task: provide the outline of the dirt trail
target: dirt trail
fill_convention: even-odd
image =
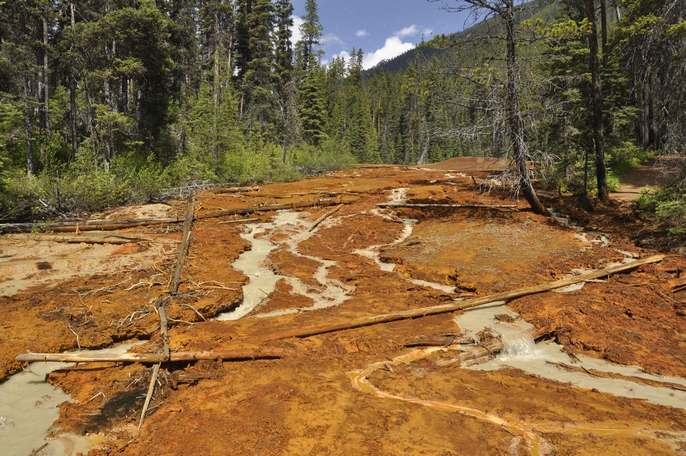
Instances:
[[[662,168],[654,165],[640,165],[621,178],[619,188],[611,194],[611,198],[621,201],[630,202],[637,201],[644,191],[656,190],[664,186],[669,181],[668,170]]]
[[[494,174],[503,163],[462,159],[425,169],[399,167],[357,168],[297,182],[267,185],[241,193],[202,193],[197,196],[196,216],[225,209],[346,199],[347,203],[311,232],[309,227],[332,207],[262,213],[245,223],[233,217],[196,221],[179,295],[169,302],[172,351],[227,350],[260,347],[278,348],[288,354],[283,360],[246,363],[201,362],[166,366],[141,434],[134,432],[150,372],[142,366],[100,365],[50,373],[49,381],[72,398],[62,405],[52,433],[99,434],[91,455],[358,454],[674,454],[686,449],[686,411],[680,408],[681,389],[670,399],[643,395],[686,384],[686,298],[668,287],[686,271],[686,260],[671,255],[662,263],[581,287],[514,300],[507,308],[469,324],[464,315],[441,315],[301,339],[279,339],[294,330],[344,322],[359,317],[421,307],[533,285],[651,252],[633,246],[615,230],[609,237],[566,227],[527,211],[523,202],[477,191],[471,177]],[[173,265],[178,226],[126,230],[130,236],[154,237],[161,242],[94,247],[100,264],[77,270],[68,266],[83,253],[57,244],[48,246],[63,255],[64,275],[17,274],[0,283],[8,292],[0,298],[6,316],[0,324],[0,377],[7,378],[22,367],[12,359],[23,351],[58,351],[104,347],[136,337],[150,340],[136,351],[156,351],[160,346],[157,315],[151,305],[166,290]],[[442,342],[475,338],[474,330],[489,326],[497,335],[504,325],[526,324],[546,341],[524,345],[535,357],[508,364],[494,354],[476,361],[493,369],[469,368],[454,361],[475,346]],[[8,255],[0,266],[24,257],[59,264],[44,247],[1,236],[0,249]],[[378,208],[388,202],[518,205],[521,210]],[[564,349],[554,373],[566,371],[564,379],[531,367],[553,359],[537,351],[548,343]],[[157,212],[179,216],[180,202],[167,207],[121,209],[106,216]],[[617,387],[624,382],[635,384],[633,395]],[[406,345],[438,344],[410,351]],[[0,416],[0,447],[5,430]]]

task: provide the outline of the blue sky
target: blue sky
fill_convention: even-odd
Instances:
[[[437,2],[431,2],[427,0],[318,0],[319,12],[324,31],[322,46],[325,51],[324,62],[336,55],[345,55],[354,47],[363,49],[365,53],[365,67],[370,68],[382,60],[397,56],[416,46],[423,36],[428,40],[435,34],[456,32],[464,28],[464,18],[458,14],[446,12],[440,8],[446,2],[455,4],[454,0],[444,0]],[[305,0],[294,0],[296,26],[299,22],[299,18],[304,15]]]

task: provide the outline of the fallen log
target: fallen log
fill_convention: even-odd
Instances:
[[[77,363],[130,363],[153,364],[180,362],[188,362],[209,360],[236,361],[271,360],[275,360],[284,358],[284,352],[276,351],[230,350],[232,351],[173,352],[166,356],[161,353],[141,353],[107,354],[98,355],[90,354],[44,353],[25,353],[16,357],[17,361],[24,362],[54,362]]]
[[[546,283],[473,299],[435,306],[365,317],[342,323],[299,330],[283,333],[274,339],[278,340],[292,338],[306,338],[318,335],[387,323],[403,320],[421,318],[441,314],[465,310],[484,305],[505,302],[522,297],[541,293],[579,283],[597,279],[637,268],[641,266],[660,262],[664,259],[665,255],[658,255],[639,260],[568,278]]]
[[[36,229],[58,233],[74,233],[90,231],[113,231],[138,227],[182,223],[185,219],[177,218],[162,218],[158,219],[136,219],[124,221],[111,221],[105,222],[99,221],[68,222],[56,224],[38,224],[30,223],[0,224],[0,234],[32,232]],[[196,216],[193,220],[202,220],[237,215],[245,215],[254,213],[314,207],[324,207],[342,204],[350,204],[354,201],[316,200],[318,201],[278,205],[252,207],[227,210]]]
[[[233,220],[218,222],[220,224],[235,224],[246,223],[257,222],[261,220],[257,218],[248,218],[246,219]]]
[[[182,235],[182,242],[180,246],[174,274],[170,283],[169,291],[171,295],[176,295],[180,285],[181,275],[190,246],[192,234],[192,226],[195,219],[194,212],[194,200],[191,196],[187,202]]]
[[[314,222],[310,228],[309,227],[309,232],[313,232],[318,226],[330,217],[339,211],[343,206],[344,205],[338,205],[338,206],[333,209],[334,210],[329,211]]]
[[[23,239],[27,240],[74,244],[108,244],[119,245],[143,242],[155,242],[155,239],[144,237],[103,236],[84,236],[80,235],[68,236],[38,235],[32,235],[29,237]]]
[[[234,209],[218,211],[217,212],[196,216],[196,220],[201,220],[238,215],[246,215],[259,212],[265,212],[283,210],[290,210],[313,207],[324,207],[345,204],[350,204],[353,202],[351,201],[316,200],[318,201],[276,205],[269,205]]]
[[[181,280],[181,275],[190,245],[192,233],[192,227],[194,219],[194,195],[190,194],[187,201],[183,229],[182,240],[179,250],[174,272],[169,287],[169,296],[175,296],[178,292]],[[170,356],[170,349],[168,327],[167,304],[169,301],[169,297],[164,296],[157,299],[156,306],[160,321],[160,333],[163,343],[162,354],[167,360]],[[161,365],[161,362],[154,365],[143,408],[140,416],[138,428],[140,430],[144,421],[158,378]]]
[[[177,218],[161,218],[159,219],[138,219],[123,221],[83,221],[79,222],[47,223],[28,223],[0,224],[0,234],[15,233],[28,233],[38,229],[40,231],[60,233],[73,233],[95,231],[113,231],[138,227],[179,223],[183,221]]]
[[[221,194],[229,194],[236,193],[251,192],[258,191],[260,188],[257,186],[254,186],[250,187],[238,187],[220,188],[213,190],[214,193]]]
[[[312,191],[310,192],[299,192],[281,195],[270,194],[266,194],[254,195],[261,197],[277,199],[285,199],[297,197],[302,196],[309,196],[313,195],[329,197],[348,196],[371,195],[375,193],[369,192],[364,192],[360,191],[356,192],[352,191],[341,191],[337,192],[329,191]]]
[[[409,203],[381,203],[376,206],[382,208],[466,208],[503,209],[517,209],[518,205],[497,205],[475,204],[454,204],[432,203],[413,204]]]

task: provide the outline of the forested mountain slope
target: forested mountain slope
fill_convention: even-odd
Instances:
[[[461,22],[455,14],[456,21],[455,28],[465,26],[465,30],[448,35],[442,34],[436,36],[427,41],[423,41],[415,48],[397,57],[382,62],[364,73],[369,76],[388,72],[406,71],[415,61],[428,62],[434,59],[446,61],[454,57],[451,51],[470,45],[485,48],[493,47],[491,38],[502,33],[502,27],[498,20],[492,17],[482,20],[470,16]],[[537,17],[547,22],[552,20],[559,14],[561,6],[560,0],[533,0],[522,5],[518,9],[518,23]],[[446,15],[451,13],[446,11]]]
[[[508,118],[503,21],[482,5],[498,8],[512,2],[455,0],[446,4],[477,11],[475,25],[462,32],[433,38],[412,51],[364,73],[362,50],[354,49],[349,60],[338,58],[323,66],[320,42],[324,34],[316,0],[308,0],[298,44],[292,39],[293,7],[290,0],[120,0],[108,2],[89,0],[19,0],[0,4],[0,220],[48,217],[159,197],[165,188],[220,182],[253,182],[288,179],[357,162],[422,163],[460,155],[507,156],[512,149],[512,117]],[[516,135],[529,159],[540,163],[540,184],[593,197],[592,178],[607,166],[609,185],[616,185],[616,176],[639,161],[662,153],[683,154],[686,96],[684,0],[537,0],[518,3],[513,28],[518,109],[522,132]],[[669,201],[682,200],[683,187],[676,187]],[[646,207],[659,211],[658,206],[652,201]]]

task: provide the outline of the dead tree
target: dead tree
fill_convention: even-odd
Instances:
[[[450,11],[461,12],[467,12],[477,17],[497,17],[505,29],[506,35],[506,67],[507,72],[506,97],[506,112],[513,157],[516,167],[521,191],[534,212],[544,215],[549,213],[540,201],[532,184],[530,172],[527,162],[527,150],[525,138],[524,125],[520,105],[519,70],[517,59],[516,27],[515,16],[516,11],[515,0],[458,0],[461,5],[445,8]]]

